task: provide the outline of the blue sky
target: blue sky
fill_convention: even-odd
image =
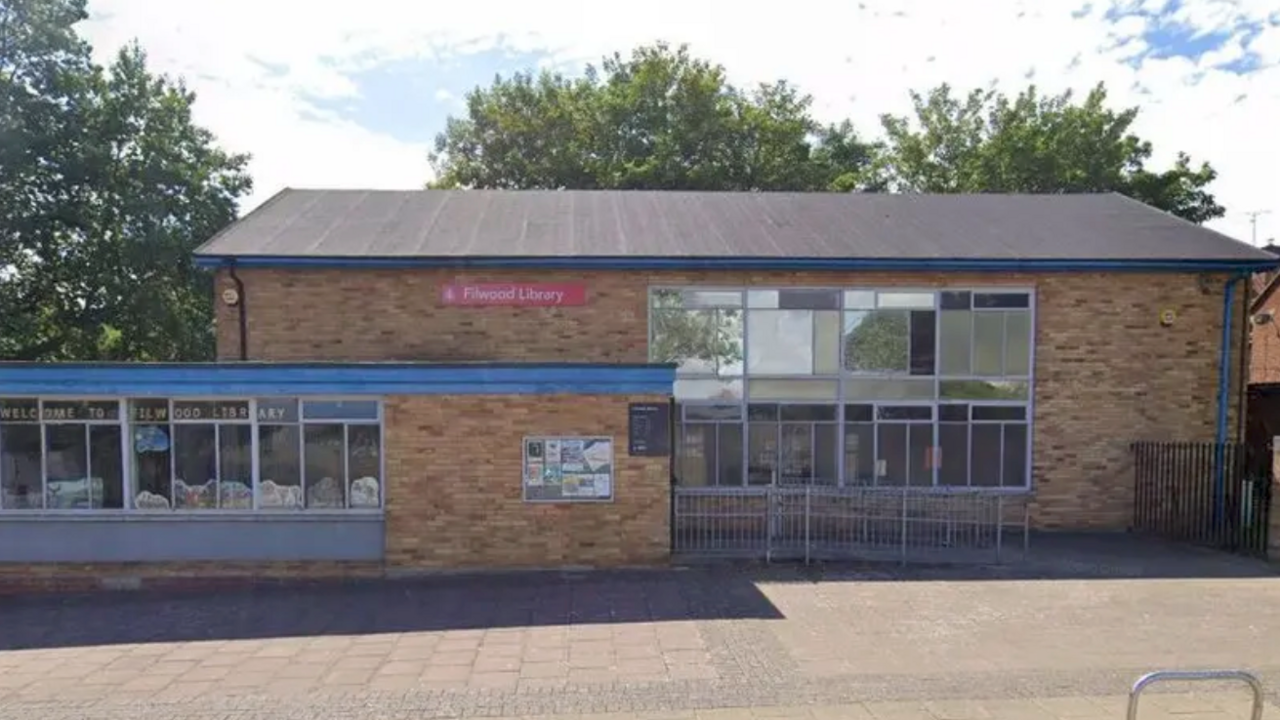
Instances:
[[[1268,129],[1280,116],[1280,0],[899,0],[791,0],[789,13],[723,13],[724,4],[654,0],[621,22],[586,10],[582,0],[484,0],[448,5],[407,0],[367,0],[350,4],[320,4],[295,0],[92,0],[88,34],[101,55],[136,37],[146,48],[156,69],[185,77],[199,96],[196,116],[234,150],[252,152],[256,191],[246,204],[249,209],[282,187],[419,187],[431,176],[425,154],[450,114],[459,114],[464,94],[498,75],[547,65],[574,71],[608,53],[661,39],[689,43],[694,53],[724,64],[736,83],[788,78],[815,96],[815,111],[825,119],[851,118],[869,133],[878,131],[878,113],[907,111],[910,91],[946,81],[961,89],[997,84],[1016,91],[1031,78],[1045,90],[1084,89],[1105,81],[1115,103],[1142,106],[1138,130],[1165,160],[1180,150],[1213,163],[1221,175],[1214,189],[1231,214],[1214,226],[1247,240],[1250,211],[1273,211],[1258,218],[1260,236],[1280,234],[1280,184],[1273,179],[1280,162],[1280,133]]]

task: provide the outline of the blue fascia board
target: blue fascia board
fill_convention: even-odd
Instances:
[[[499,364],[423,365],[391,363],[318,364],[308,363],[228,363],[158,364],[0,363],[0,396],[109,396],[116,395],[173,397],[359,395],[643,394],[672,395],[676,369],[670,365],[536,364]]]
[[[788,271],[814,270],[847,271],[1065,272],[1256,272],[1280,268],[1280,258],[1251,260],[1173,259],[1047,259],[889,258],[634,257],[564,256],[526,257],[369,257],[215,256],[208,255],[196,257],[197,266],[215,268],[235,263],[238,268],[288,268],[403,269],[416,268],[586,270],[765,270]]]

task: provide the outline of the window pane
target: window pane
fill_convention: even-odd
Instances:
[[[940,452],[938,481],[940,485],[958,487],[966,486],[968,482],[969,432],[969,425],[960,423],[939,423],[939,440]]]
[[[134,425],[132,431],[133,458],[132,463],[134,498],[134,508],[146,510],[170,509],[171,505],[172,481],[170,425]],[[144,405],[134,410],[141,417],[152,416],[162,413],[167,418],[168,409]]]
[[[90,437],[90,468],[93,478],[92,506],[96,508],[119,509],[124,508],[124,489],[122,431],[120,425],[91,425],[89,429]]]
[[[904,311],[854,311],[845,313],[844,333],[845,369],[854,372],[907,372],[909,368],[909,332],[908,313]]]
[[[119,403],[114,401],[45,401],[43,406],[42,417],[46,422],[92,421],[107,421],[119,419]]]
[[[828,422],[836,420],[836,405],[808,404],[797,404],[795,405],[783,405],[780,409],[782,421],[803,422]]]
[[[971,356],[972,321],[973,313],[966,311],[942,311],[940,319],[940,336],[939,340],[940,360],[940,375],[962,376],[971,374],[970,360]]]
[[[935,384],[933,379],[879,378],[852,378],[845,381],[844,386],[845,398],[852,400],[931,400],[935,394]]]
[[[303,506],[303,498],[301,484],[300,427],[296,425],[259,426],[259,445],[260,495],[259,506],[263,508],[295,508]]]
[[[747,304],[748,308],[752,308],[775,309],[779,308],[779,292],[776,290],[749,290],[747,293]]]
[[[812,310],[751,310],[748,315],[747,344],[747,374],[812,374],[814,369],[814,319]]]
[[[875,459],[874,426],[869,423],[846,423],[845,428],[845,439],[844,443],[845,461],[844,468],[846,485],[860,485],[869,486],[874,484],[875,474]]]
[[[843,292],[844,307],[847,309],[862,309],[871,310],[875,308],[875,303],[876,295],[874,291],[866,290],[852,290]]]
[[[1006,338],[1005,359],[1005,375],[1010,376],[1030,376],[1030,370],[1031,326],[1030,313],[1025,311],[1013,311],[1006,314],[1005,334]]]
[[[304,427],[305,487],[306,507],[311,508],[333,509],[344,507],[346,478],[344,447],[345,443],[343,425],[311,424]]]
[[[1008,424],[1003,426],[1004,434],[1003,460],[1002,467],[1002,486],[1007,487],[1024,487],[1027,483],[1026,473],[1027,450],[1027,426],[1020,424]]]
[[[877,308],[908,308],[931,309],[935,308],[935,297],[933,293],[889,292],[879,292],[877,296]]]
[[[839,310],[841,298],[838,291],[817,289],[788,289],[778,291],[778,308],[785,309],[826,310]]]
[[[42,507],[42,471],[41,467],[42,445],[40,426],[35,424],[27,425],[0,425],[0,489],[3,493],[0,504],[5,509],[38,509]]]
[[[743,380],[724,381],[711,379],[699,379],[677,378],[674,385],[674,394],[677,399],[700,400],[716,400],[741,399],[743,395]]]
[[[718,484],[722,486],[739,487],[744,484],[743,461],[743,425],[739,423],[719,423],[717,427],[718,442],[717,449],[717,460],[719,477]]]
[[[234,424],[223,424],[218,427],[219,445],[219,507],[223,509],[244,510],[252,508],[252,450],[251,443],[252,429],[250,425]]]
[[[216,455],[217,451],[216,428],[214,424],[174,424],[173,429],[173,450],[176,474],[174,484],[174,507],[182,509],[212,509],[217,507],[217,480]],[[178,409],[175,405],[174,417],[178,417]]]
[[[1026,417],[1026,408],[1021,406],[974,406],[972,413],[973,420],[978,421],[991,421],[1024,420]]]
[[[967,423],[969,419],[969,406],[964,404],[943,404],[938,407],[939,417],[940,422],[954,422]]]
[[[877,410],[877,419],[882,420],[933,420],[933,408],[929,406],[879,406]]]
[[[715,476],[716,449],[715,424],[683,424],[680,431],[676,462],[677,480],[681,486],[692,487],[704,487],[712,484]]]
[[[750,422],[748,426],[748,485],[768,485],[774,482],[778,465],[778,424],[769,422]]]
[[[743,412],[742,405],[681,405],[681,410],[686,421],[696,421],[700,420],[709,421],[740,420]]]
[[[840,373],[840,347],[842,339],[840,312],[815,312],[814,317],[814,373],[819,374],[834,375]]]
[[[651,289],[649,297],[650,301],[650,307],[656,310],[663,309],[677,309],[683,307],[683,296],[681,290],[671,289]]]
[[[749,420],[771,420],[775,421],[779,419],[779,405],[770,403],[752,403],[748,405],[747,415]]]
[[[909,484],[914,487],[923,487],[932,486],[933,482],[932,474],[933,462],[933,423],[912,423],[908,425],[909,433],[909,451],[908,455],[909,473]]]
[[[40,417],[38,400],[32,399],[19,399],[9,398],[0,400],[0,423],[38,422]]]
[[[349,508],[380,508],[381,446],[381,427],[374,425],[348,425],[347,430],[347,447],[349,479]]]
[[[130,419],[136,421],[144,423],[166,423],[170,420],[169,405],[168,400],[158,399],[136,399],[130,401]]]
[[[932,311],[911,311],[910,316],[910,355],[909,359],[910,375],[933,375],[935,371],[936,327],[936,314]]]
[[[814,472],[813,479],[816,484],[834,485],[838,483],[839,476],[838,465],[838,442],[839,426],[835,424],[817,424],[813,426],[814,444]]]
[[[1023,291],[1015,293],[974,293],[973,298],[973,304],[975,308],[1029,308],[1029,295]]]
[[[907,424],[880,424],[877,428],[878,441],[877,454],[878,486],[901,486],[905,484],[908,476],[908,465],[907,461],[908,445],[907,438],[908,428]]]
[[[1003,363],[1004,313],[999,312],[973,313],[973,335],[974,341],[973,374],[980,376],[1003,376]]]
[[[91,485],[88,475],[88,452],[86,426],[82,424],[50,424],[45,426],[45,439],[46,509],[85,509],[90,507]]]
[[[742,331],[741,312],[733,310],[654,311],[649,356],[653,362],[676,363],[682,373],[741,374],[742,347]]]
[[[845,422],[872,422],[874,419],[874,406],[867,404],[850,404],[845,406]]]
[[[1001,445],[1002,433],[1000,425],[990,424],[982,425],[976,424],[971,426],[971,482],[972,486],[997,487],[1001,484],[1001,466],[1002,454]]]
[[[299,418],[299,401],[295,399],[285,399],[272,398],[257,400],[257,418],[259,422],[268,423],[288,423],[297,422]]]
[[[734,290],[708,290],[686,289],[680,291],[680,303],[685,308],[741,308],[743,301],[742,292]]]
[[[971,309],[971,293],[967,291],[947,291],[940,294],[940,306],[942,310],[967,310]]]
[[[334,420],[338,419],[355,420],[376,420],[378,416],[378,402],[373,400],[347,400],[343,401],[303,401],[303,418],[313,420]]]
[[[811,424],[783,423],[781,427],[781,458],[778,482],[782,484],[805,484],[813,478],[813,457],[812,448],[813,436]]]
[[[249,401],[174,401],[172,411],[172,420],[179,421],[211,422],[226,421],[246,421],[250,419],[249,408]]]
[[[1025,400],[1028,395],[1028,387],[1026,382],[1011,382],[989,381],[948,380],[941,382],[939,391],[942,398],[947,399],[996,400]]]
[[[751,380],[748,384],[748,395],[753,400],[799,401],[804,400],[828,400],[833,401],[838,397],[839,385],[836,380],[794,380],[768,379],[766,380]]]

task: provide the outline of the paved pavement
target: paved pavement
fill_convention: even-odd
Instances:
[[[494,717],[722,718],[1122,718],[1126,687],[1140,674],[1156,668],[1241,667],[1256,671],[1273,690],[1280,682],[1280,579],[1267,566],[1209,553],[1106,558],[1078,554],[1010,569],[714,568],[626,573],[505,575],[209,592],[130,593],[0,599],[0,718],[107,719],[211,718],[245,720]],[[1241,689],[1214,686],[1146,695],[1141,718],[1247,718]]]

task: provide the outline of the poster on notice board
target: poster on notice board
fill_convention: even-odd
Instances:
[[[612,502],[614,489],[614,458],[613,441],[610,437],[539,436],[524,438],[522,486],[525,502]]]

